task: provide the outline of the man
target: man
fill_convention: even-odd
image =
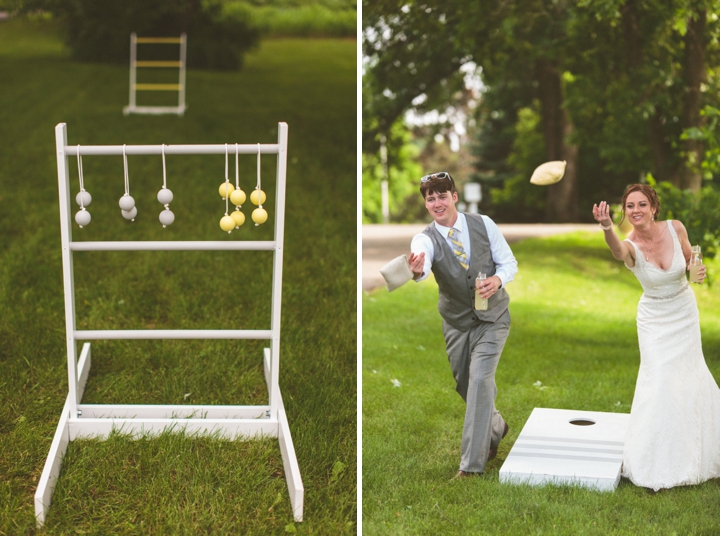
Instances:
[[[427,209],[435,221],[412,239],[409,263],[416,282],[425,279],[432,270],[439,288],[438,309],[443,319],[443,330],[449,362],[456,382],[456,390],[467,404],[462,437],[461,456],[458,478],[483,473],[487,461],[495,457],[500,440],[507,434],[509,427],[494,406],[496,395],[495,372],[509,331],[510,317],[508,309],[509,299],[505,287],[517,274],[517,263],[506,241],[493,221],[484,215],[459,213],[456,208],[458,197],[454,181],[448,172],[439,172],[422,177],[420,189]],[[488,299],[488,309],[483,311],[474,310],[476,278],[480,271],[488,276],[477,289],[481,297]]]

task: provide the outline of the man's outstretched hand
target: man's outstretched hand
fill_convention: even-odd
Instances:
[[[409,258],[408,256],[408,261],[410,269],[413,273],[413,279],[418,279],[423,275],[425,258],[425,254],[422,252],[418,254],[415,254],[411,252]]]

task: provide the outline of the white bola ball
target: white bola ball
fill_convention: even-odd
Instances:
[[[76,213],[75,218],[76,223],[81,227],[85,226],[89,224],[91,220],[91,216],[89,212],[85,210],[81,210]]]
[[[135,202],[132,196],[126,194],[121,197],[119,201],[120,208],[124,211],[131,211],[135,206]]]
[[[137,214],[137,208],[133,206],[130,210],[122,210],[121,212],[124,218],[133,221]]]
[[[165,205],[170,203],[173,199],[173,195],[172,191],[166,188],[162,188],[157,195],[157,199],[161,204]]]
[[[88,206],[91,202],[92,198],[89,192],[82,190],[76,196],[76,203],[80,206],[84,206],[84,207]]]
[[[175,218],[174,213],[168,209],[162,211],[159,215],[159,221],[164,227],[173,223]]]

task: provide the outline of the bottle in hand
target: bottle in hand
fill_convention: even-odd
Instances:
[[[689,263],[689,281],[692,283],[699,283],[698,272],[699,268],[703,265],[702,260],[701,246],[697,245],[692,247],[692,251]]]
[[[475,305],[476,310],[488,310],[488,298],[481,298],[479,289],[480,285],[486,278],[486,274],[480,272],[476,279]]]

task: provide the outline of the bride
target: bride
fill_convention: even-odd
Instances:
[[[720,476],[720,390],[705,362],[702,350],[699,317],[695,296],[684,277],[692,249],[685,228],[678,220],[656,221],[661,209],[656,192],[648,185],[637,184],[627,187],[622,199],[622,218],[627,217],[633,228],[627,239],[621,242],[614,232],[608,204],[604,201],[593,206],[593,215],[604,231],[605,240],[616,259],[621,260],[636,276],[645,291],[638,304],[637,324],[640,353],[640,365],[624,449],[622,474],[636,485],[657,490],[676,486],[697,484]],[[699,282],[705,279],[705,266],[699,270]]]

